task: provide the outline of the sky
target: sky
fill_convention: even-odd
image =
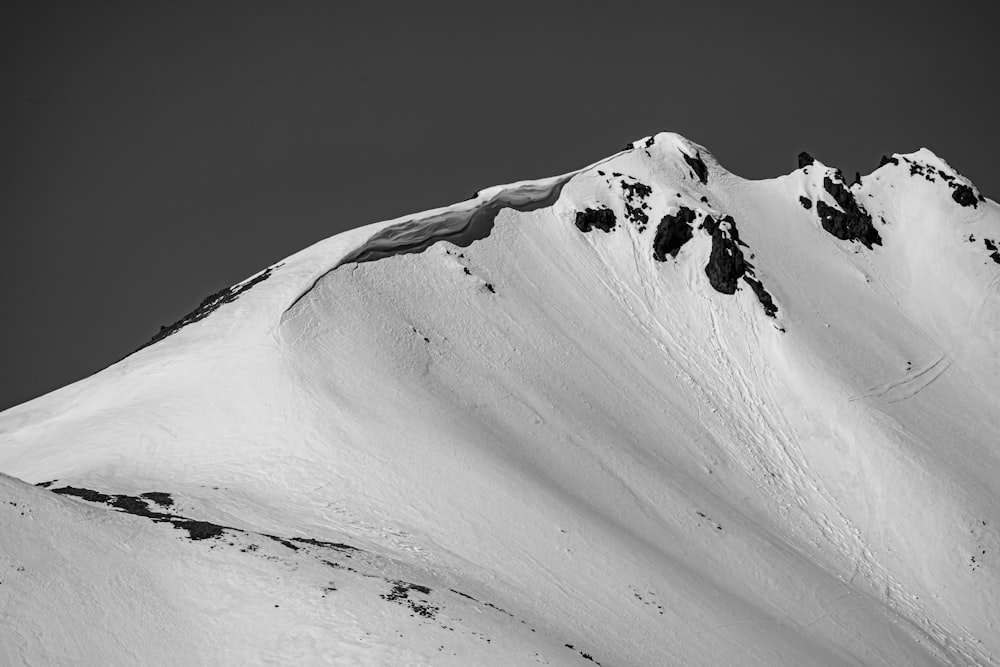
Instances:
[[[658,131],[676,131],[707,147],[729,171],[754,179],[791,172],[802,149],[849,174],[874,170],[881,154],[931,148],[993,199],[1000,199],[1000,175],[991,158],[1000,152],[996,27],[1000,6],[995,2],[590,2],[443,2],[75,1],[8,0],[0,11],[0,280],[4,296],[0,333],[0,410],[95,373],[126,355],[213,293],[318,240],[357,226],[463,200],[485,186],[567,172],[618,151],[625,143]]]

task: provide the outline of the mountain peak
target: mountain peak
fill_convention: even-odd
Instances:
[[[659,132],[591,165],[559,176],[486,188],[467,201],[358,228],[315,244],[209,299],[155,343],[85,380],[0,414],[0,466],[1,476],[0,530],[11,566],[2,576],[7,626],[0,652],[50,663],[70,654],[94,664],[190,662],[190,650],[212,662],[321,661],[329,657],[388,664],[661,664],[742,664],[749,655],[786,665],[886,662],[892,664],[991,664],[1000,654],[997,607],[1000,408],[1000,210],[932,153],[895,154],[869,175],[852,179],[806,154],[791,174],[767,180],[745,180],[721,168],[706,149],[678,135]],[[94,604],[128,632],[111,638],[91,632]],[[185,610],[184,642],[164,641],[156,618],[177,618]]]

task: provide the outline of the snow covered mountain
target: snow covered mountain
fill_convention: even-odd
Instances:
[[[775,179],[749,182],[724,170],[702,146],[663,132],[577,172],[486,189],[467,202],[353,230],[325,240],[212,297],[148,346],[89,378],[0,414],[0,540],[0,664],[867,665],[996,664],[1000,653],[1000,208],[929,150],[893,156],[854,183],[803,153],[796,171]]]

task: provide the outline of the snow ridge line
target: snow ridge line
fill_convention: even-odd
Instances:
[[[314,290],[324,277],[346,264],[373,261],[395,255],[421,252],[438,241],[449,241],[461,247],[466,247],[475,241],[486,238],[491,234],[495,217],[507,207],[524,213],[553,205],[559,198],[565,185],[576,176],[616,158],[628,150],[623,150],[587,166],[558,176],[491,187],[477,192],[475,198],[449,206],[403,217],[386,223],[355,249],[344,255],[333,267],[322,273],[285,309],[281,316],[282,321],[290,314],[301,300]]]

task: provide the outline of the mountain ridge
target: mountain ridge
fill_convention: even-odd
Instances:
[[[192,520],[222,527],[222,534],[182,548],[206,577],[200,584],[232,605],[198,640],[215,642],[215,661],[282,659],[322,662],[349,655],[362,662],[620,664],[989,664],[1000,652],[991,631],[1000,617],[996,604],[1000,461],[992,444],[1000,434],[1000,319],[997,205],[928,151],[895,156],[850,186],[838,171],[814,160],[781,177],[752,182],[727,172],[704,147],[663,132],[587,167],[557,177],[488,188],[466,202],[352,230],[298,252],[206,303],[215,310],[92,377],[0,414],[0,471],[79,497],[103,523],[138,531],[143,562],[160,562],[146,550],[185,539],[176,526]],[[210,578],[221,563],[294,610],[284,624],[223,626],[260,602]],[[17,636],[41,656],[47,648],[31,638],[53,600],[20,587]],[[31,535],[13,514],[5,525],[23,554],[33,554]],[[170,663],[167,647],[145,654],[139,642],[118,637],[135,655]],[[143,504],[149,493],[168,494],[176,504],[168,511]],[[192,605],[187,586],[176,582],[176,609]],[[50,490],[15,491],[34,504]],[[351,559],[321,544],[349,545]],[[115,536],[106,548],[118,553],[126,542]],[[144,574],[171,588],[155,569]],[[323,572],[340,579],[332,592]]]

